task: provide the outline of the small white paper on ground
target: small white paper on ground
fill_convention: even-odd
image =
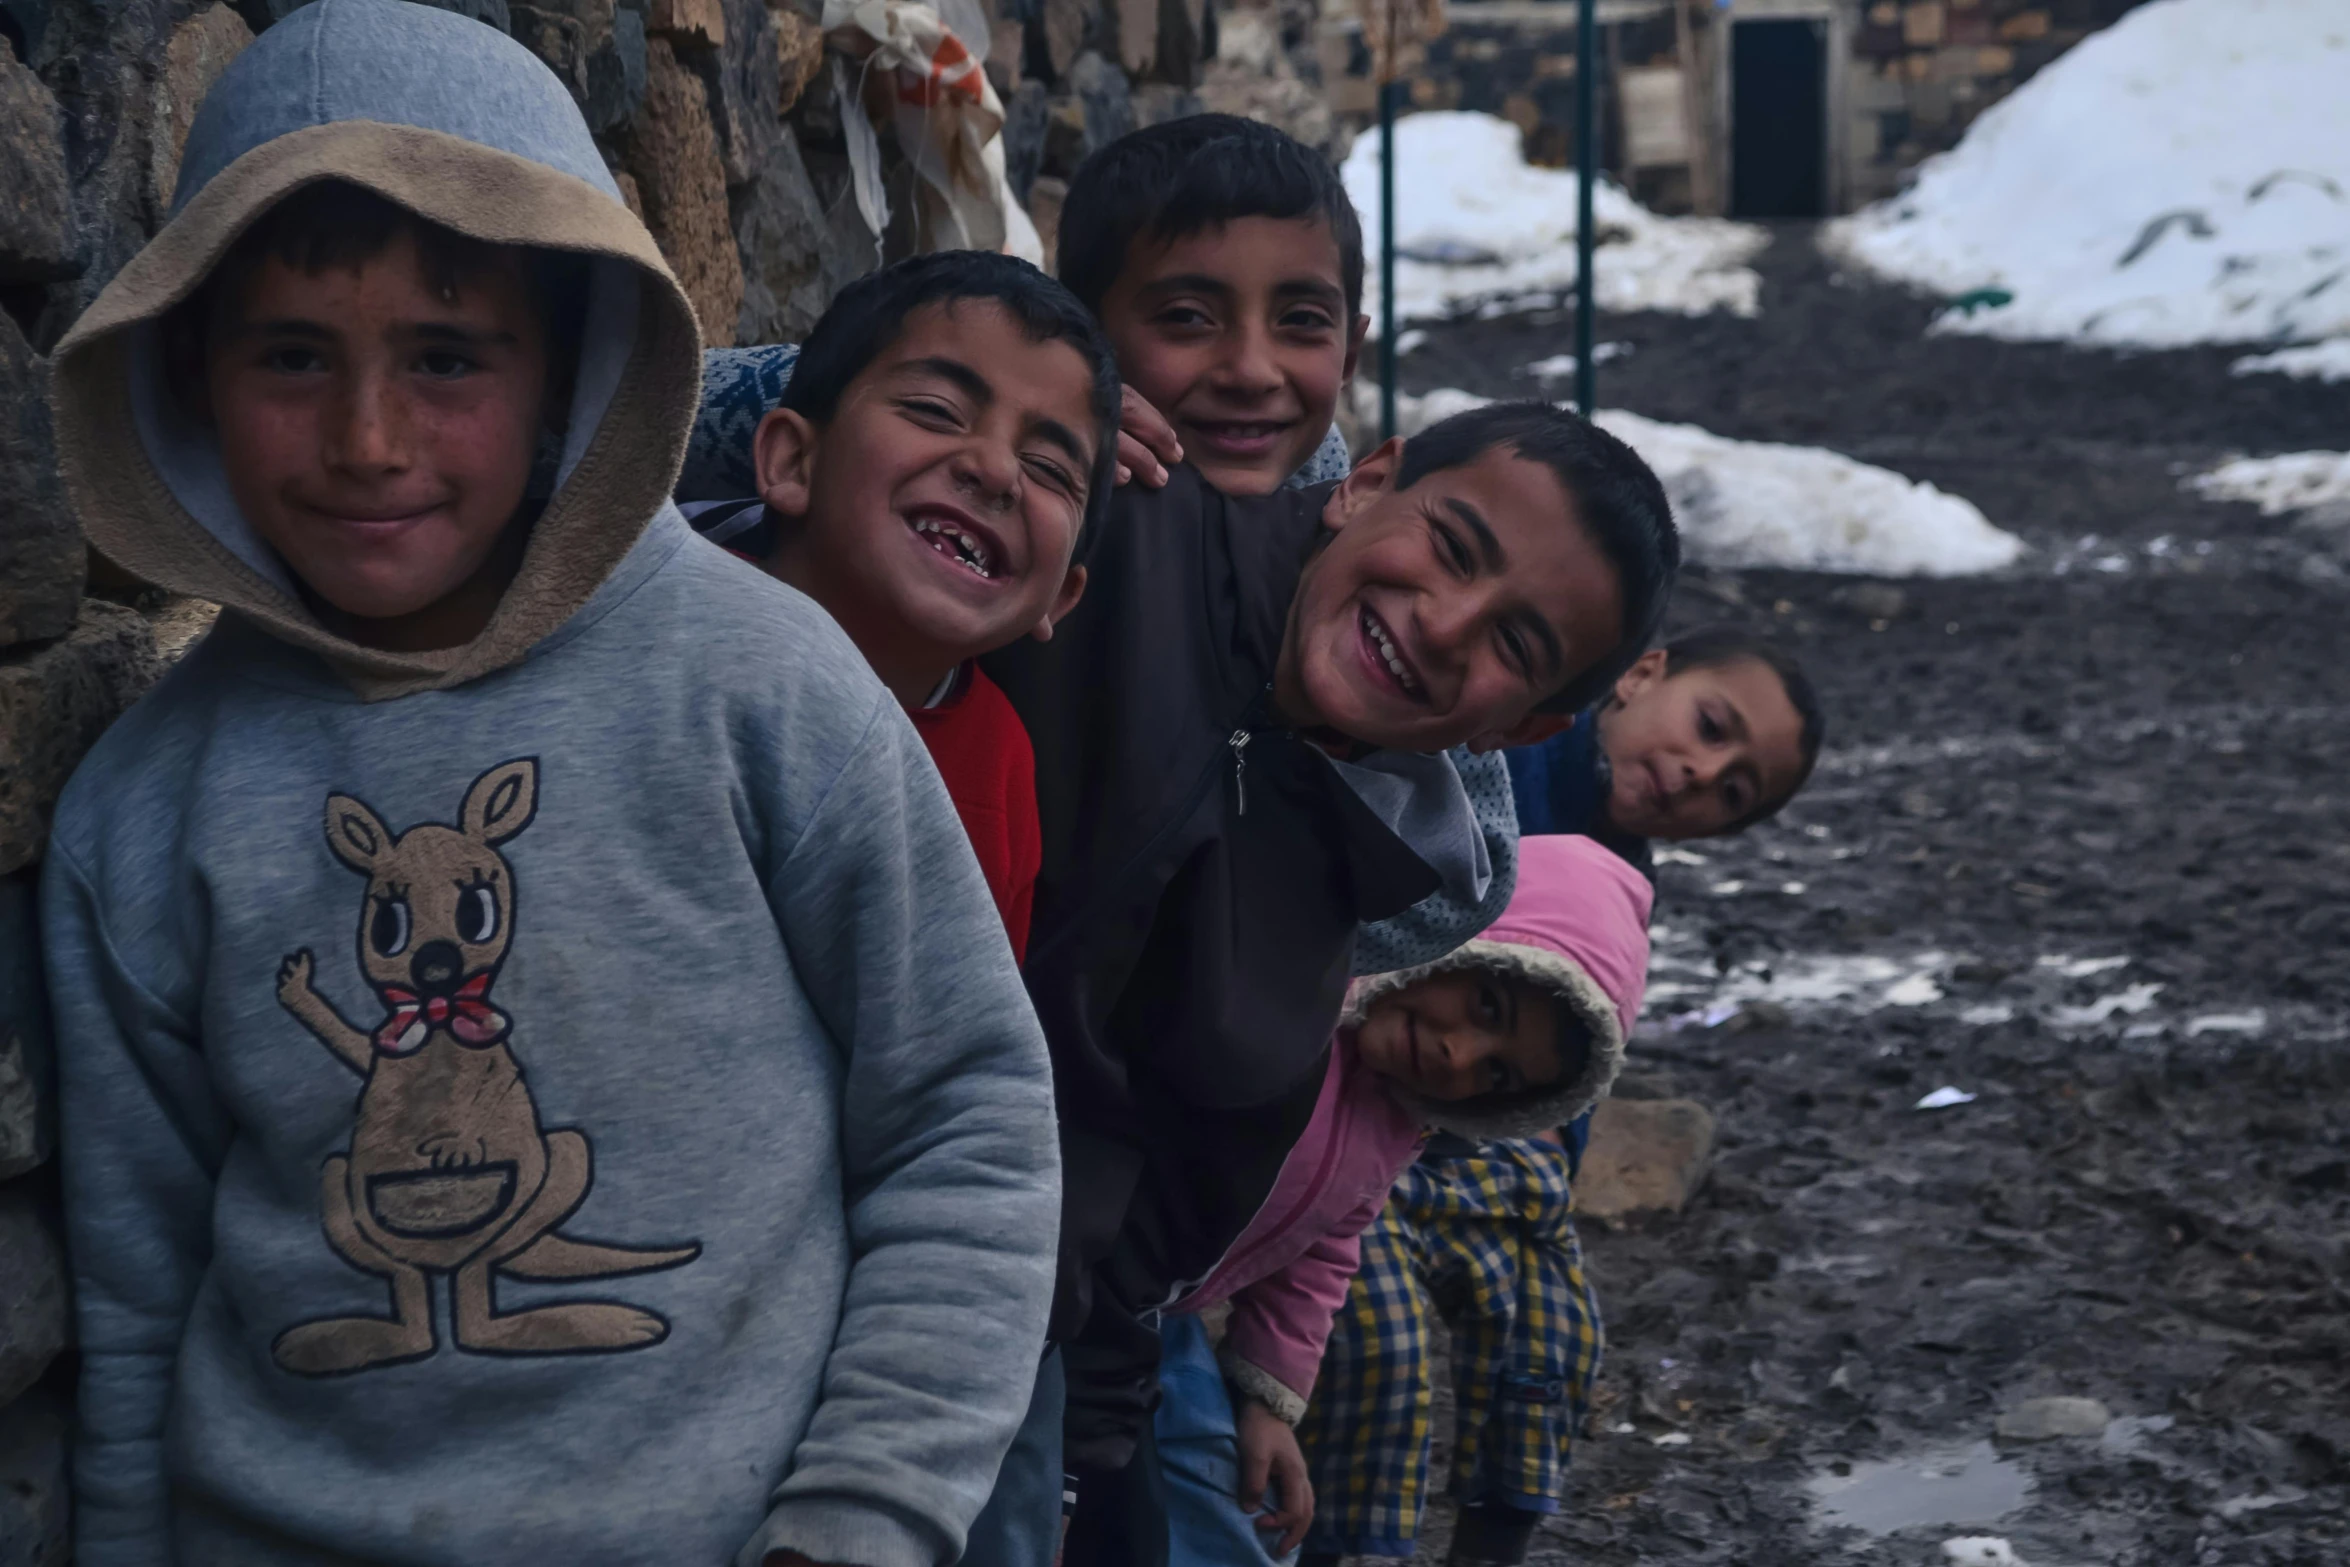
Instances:
[[[2264,1009],[2254,1008],[2242,1012],[2205,1014],[2194,1017],[2187,1023],[2185,1031],[2189,1039],[2210,1034],[2258,1034],[2266,1029],[2268,1019]]]
[[[2264,517],[2350,502],[2350,453],[2312,451],[2265,457],[2235,459],[2185,481],[2184,487],[2205,500],[2257,503]]]
[[[1888,576],[1961,576],[1995,571],[2014,563],[2024,553],[2023,541],[1991,524],[1973,504],[1923,483],[1824,449],[1728,439],[1689,425],[1665,423],[1624,411],[1601,409],[1594,422],[1632,447],[1654,469],[1668,492],[1689,558],[1720,568],[1768,568]],[[1404,436],[1492,401],[1461,389],[1442,388],[1397,398],[1397,431]],[[1359,408],[1375,415],[1378,388],[1358,382]]]
[[[1922,1111],[1948,1108],[1975,1102],[1978,1095],[1952,1086],[1946,1086],[1937,1089],[1922,1097],[1912,1108]]]
[[[2350,248],[2350,36],[2339,0],[2168,0],[2138,8],[2071,49],[1973,122],[1956,148],[1922,165],[1913,188],[1831,226],[1823,240],[1831,251],[1879,273],[1953,298],[1996,288],[2012,300],[1943,314],[1936,329],[2009,338],[2157,347],[2207,343],[2295,343],[2350,334],[2350,290],[2338,286]]]
[[[1685,1447],[1692,1444],[1693,1439],[1689,1434],[1681,1432],[1671,1432],[1656,1436],[1652,1439],[1654,1446],[1670,1448]]]
[[[2007,1540],[1998,1537],[1978,1536],[1956,1538],[1944,1541],[1940,1549],[1944,1560],[1962,1567],[2023,1567],[2023,1562]]]
[[[1406,115],[1395,124],[1397,234],[1396,315],[1399,322],[1444,317],[1480,304],[1517,302],[1572,289],[1578,272],[1576,233],[1579,181],[1574,173],[1527,165],[1518,126],[1494,115],[1447,111]],[[1764,228],[1719,219],[1660,216],[1641,207],[1619,187],[1603,181],[1593,192],[1598,244],[1594,285],[1601,310],[1700,314],[1718,310],[1753,316],[1760,306],[1760,278],[1747,262],[1769,242]],[[1365,254],[1376,259],[1381,249],[1379,136],[1357,136],[1341,176],[1362,221]],[[1375,275],[1366,279],[1362,308],[1376,322],[1380,315]]]

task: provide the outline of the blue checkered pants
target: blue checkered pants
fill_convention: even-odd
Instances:
[[[1429,1495],[1430,1361],[1439,1316],[1451,1326],[1457,1433],[1450,1480],[1455,1498],[1555,1511],[1574,1437],[1581,1429],[1601,1353],[1602,1329],[1571,1221],[1567,1155],[1547,1141],[1483,1143],[1471,1155],[1424,1159],[1407,1170],[1362,1241],[1362,1266],[1336,1318],[1311,1409],[1299,1428],[1318,1501],[1308,1550],[1409,1558]]]

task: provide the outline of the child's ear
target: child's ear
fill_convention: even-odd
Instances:
[[[764,504],[783,516],[804,517],[810,506],[818,433],[815,426],[797,411],[777,407],[764,417],[754,435],[753,452],[757,486]]]
[[[1082,597],[1087,581],[1087,569],[1081,565],[1071,565],[1053,604],[1030,633],[1039,643],[1051,640],[1055,625],[1073,610]]]
[[[1400,436],[1390,438],[1359,461],[1326,502],[1322,520],[1325,527],[1334,530],[1341,528],[1392,487],[1400,461],[1404,440]]]
[[[1620,704],[1627,703],[1652,686],[1666,678],[1668,657],[1664,649],[1648,650],[1619,678],[1613,689],[1614,698]]]
[[[1354,318],[1346,349],[1342,382],[1351,382],[1358,370],[1361,353],[1370,323],[1370,319],[1367,314],[1357,314]]]
[[[1467,744],[1473,754],[1483,755],[1497,750],[1541,743],[1557,735],[1572,725],[1576,715],[1569,713],[1549,713],[1537,711],[1510,728],[1489,731],[1472,738]]]

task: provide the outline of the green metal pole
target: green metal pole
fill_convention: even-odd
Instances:
[[[1577,110],[1576,150],[1579,181],[1577,228],[1578,277],[1575,335],[1575,394],[1579,411],[1588,419],[1595,410],[1594,320],[1595,310],[1594,252],[1595,248],[1594,188],[1598,173],[1597,122],[1597,0],[1579,0],[1576,84]]]
[[[1397,373],[1395,283],[1396,224],[1394,134],[1395,106],[1403,83],[1388,81],[1380,84],[1378,102],[1380,134],[1380,207],[1382,244],[1379,258],[1380,306],[1380,345],[1381,441],[1393,438],[1397,427]]]

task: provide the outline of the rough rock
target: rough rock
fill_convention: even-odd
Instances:
[[[1160,82],[1189,88],[1199,82],[1203,66],[1215,40],[1215,25],[1210,17],[1206,0],[1160,0],[1157,9],[1157,35],[1153,73]]]
[[[128,259],[143,247],[158,222],[148,128],[155,90],[145,63],[149,50],[160,51],[168,40],[164,7],[125,6],[118,12],[102,12],[96,7],[61,7],[53,15],[48,31],[54,60],[47,78],[65,115],[76,241],[75,271],[69,287],[55,291],[35,342],[46,341],[90,302]]]
[[[42,283],[70,276],[75,264],[71,201],[65,157],[65,121],[57,100],[32,71],[0,46],[0,147],[7,151],[0,159],[0,283]]]
[[[637,10],[616,6],[615,0],[550,0],[544,5],[515,5],[512,9],[512,33],[551,67],[578,103],[592,130],[603,134],[625,124],[643,101],[646,83],[646,38],[644,20]]]
[[[1028,201],[1031,187],[1041,171],[1045,155],[1047,130],[1051,111],[1049,90],[1042,82],[1032,79],[1021,82],[1004,101],[1005,121],[1000,133],[1005,153],[1007,182],[1016,199]]]
[[[201,101],[226,68],[255,38],[251,29],[230,5],[217,3],[188,17],[174,29],[156,71],[150,126],[151,197],[158,215],[169,208],[186,139]]]
[[[39,1391],[0,1411],[0,1562],[10,1567],[65,1567],[69,1557],[67,1468],[69,1451],[68,1425],[56,1403]]]
[[[40,968],[36,903],[37,875],[30,870],[0,879],[0,1181],[23,1174],[46,1160],[54,1145],[54,1108],[49,1019]]]
[[[679,61],[666,38],[649,39],[645,104],[630,128],[624,160],[642,195],[647,223],[694,306],[706,343],[716,347],[733,344],[745,286],[730,217],[724,165],[702,78]]]
[[[0,648],[63,636],[77,618],[87,555],[67,505],[56,469],[51,418],[46,389],[46,362],[34,354],[11,318],[0,312]]]
[[[779,87],[778,114],[788,114],[821,70],[825,56],[823,36],[816,23],[789,6],[769,6],[776,33],[776,53]]]
[[[728,21],[723,0],[652,0],[647,26],[649,32],[672,39],[674,44],[689,47],[720,48],[727,39]]]
[[[728,0],[724,42],[716,51],[687,51],[680,57],[700,72],[707,84],[712,118],[717,130],[727,185],[738,186],[753,180],[782,138],[777,23],[762,0]]]
[[[1028,23],[1031,60],[1041,57],[1055,83],[1066,77],[1086,44],[1093,17],[1093,7],[1088,0],[1041,0],[1032,13]]]
[[[0,1180],[31,1171],[46,1161],[54,1149],[55,1125],[53,1094],[45,1080],[48,1063],[34,1059],[34,1040],[8,1020],[0,1018]]]
[[[1131,89],[1125,74],[1099,54],[1089,52],[1076,59],[1068,78],[1082,112],[1087,154],[1134,130],[1137,124]]]
[[[1715,1119],[1705,1107],[1690,1100],[1625,1100],[1609,1098],[1597,1106],[1574,1194],[1575,1212],[1610,1223],[1642,1213],[1678,1213],[1702,1185],[1710,1167],[1715,1138]]]
[[[0,655],[0,875],[13,872],[37,859],[47,833],[51,810],[72,769],[110,723],[153,682],[161,670],[149,624],[134,610],[86,599],[79,621],[64,640]]]
[[[1109,0],[1104,13],[1114,26],[1118,60],[1128,74],[1137,78],[1149,75],[1156,60],[1160,27],[1160,0]]]
[[[1026,202],[1026,209],[1038,233],[1049,267],[1057,271],[1058,245],[1058,232],[1068,188],[1066,181],[1051,177],[1039,177],[1032,184]]]
[[[730,193],[731,220],[743,268],[743,287],[736,341],[751,343],[802,341],[838,288],[858,272],[831,243],[828,220],[795,141],[790,136],[777,136],[752,180]]]
[[[1153,82],[1136,87],[1132,94],[1133,111],[1137,124],[1146,127],[1201,113],[1204,104],[1198,93],[1188,88],[1161,82]]]
[[[63,1247],[27,1191],[0,1189],[0,1407],[4,1407],[31,1386],[69,1342],[68,1298]]]
[[[1026,44],[1025,22],[1016,17],[1000,17],[990,24],[989,49],[984,65],[985,71],[1001,98],[1008,98],[1021,82]]]
[[[1203,69],[1198,90],[1204,110],[1260,120],[1280,128],[1308,146],[1329,150],[1334,127],[1329,100],[1323,92],[1303,80],[1282,45],[1279,18],[1269,10],[1250,8],[1217,13],[1217,52]]]
[[[2107,1407],[2097,1400],[2079,1397],[2056,1396],[2030,1399],[2001,1414],[1994,1424],[1998,1436],[2006,1441],[2033,1442],[2072,1437],[2101,1437],[2113,1419]]]

